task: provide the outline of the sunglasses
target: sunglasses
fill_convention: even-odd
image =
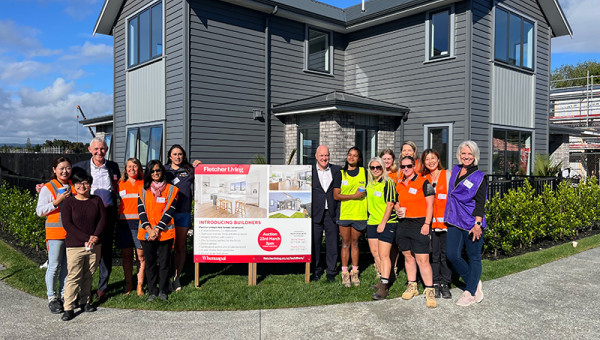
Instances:
[[[151,173],[160,173],[163,171],[160,169],[155,169],[151,170]]]
[[[382,166],[370,166],[370,168],[369,166],[370,170],[374,171],[375,170],[381,170],[383,169]]]
[[[412,169],[413,167],[413,165],[411,164],[407,164],[409,165],[400,165],[400,169],[406,169],[404,168]]]

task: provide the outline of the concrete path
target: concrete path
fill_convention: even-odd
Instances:
[[[48,312],[46,301],[14,289],[0,281],[0,338],[5,339],[125,339],[321,339],[521,339],[600,339],[600,247],[540,267],[484,283],[485,298],[482,303],[465,308],[453,304],[462,292],[453,288],[453,301],[439,299],[437,309],[427,309],[422,295],[407,302],[400,299],[303,308],[230,312],[165,312],[100,308],[94,313],[81,314],[69,322],[62,322],[59,315],[53,315]]]

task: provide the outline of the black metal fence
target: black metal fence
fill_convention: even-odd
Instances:
[[[552,190],[556,190],[560,182],[567,181],[573,184],[579,183],[579,178],[548,177],[538,176],[509,175],[507,176],[501,175],[487,175],[488,181],[488,200],[493,198],[498,192],[501,198],[511,189],[516,189],[525,185],[525,181],[528,181],[530,185],[534,188],[536,194],[540,194],[546,185],[550,186]]]
[[[48,182],[46,180],[35,178],[20,176],[13,175],[4,173],[5,172],[0,172],[0,183],[6,183],[12,186],[15,186],[30,191],[32,194],[36,194],[35,188],[37,184]]]

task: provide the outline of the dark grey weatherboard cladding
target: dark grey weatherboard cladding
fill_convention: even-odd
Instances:
[[[455,58],[425,63],[425,13],[419,14],[350,34],[346,51],[346,68],[345,91],[374,99],[406,106],[410,108],[410,113],[404,127],[404,140],[414,140],[421,151],[424,145],[423,124],[453,123],[454,146],[465,137],[464,125],[465,113],[465,85],[468,79],[465,67],[466,41],[466,14],[467,6],[464,1],[455,5]],[[401,133],[397,132],[395,149],[399,150],[402,142]]]
[[[114,160],[120,164],[124,161],[125,150],[126,146],[126,74],[126,63],[127,59],[126,48],[126,18],[145,6],[150,2],[142,0],[124,1],[121,12],[115,24],[113,32],[114,58],[114,133],[113,137],[114,143]]]
[[[265,17],[257,12],[218,1],[208,0],[190,1],[190,53],[190,152],[206,163],[218,162],[229,163],[246,163],[257,154],[265,154],[265,122],[253,119],[253,109],[264,110],[265,88],[264,72],[265,68],[264,49],[265,37],[264,33]]]
[[[184,119],[184,93],[185,89],[184,74],[184,56],[185,50],[183,24],[183,11],[184,1],[178,0],[165,0],[165,51],[166,55],[165,76],[165,101],[166,109],[165,116],[166,120],[164,137],[165,155],[171,145],[176,144],[185,145],[184,138],[185,129],[184,124],[189,124]]]

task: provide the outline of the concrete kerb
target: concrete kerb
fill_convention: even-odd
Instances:
[[[80,314],[70,322],[60,322],[60,315],[49,314],[46,301],[14,289],[0,281],[0,337],[4,339],[23,338],[77,338],[104,339],[125,338],[138,339],[154,337],[165,339],[342,339],[350,338],[365,339],[382,339],[420,337],[452,339],[473,338],[483,339],[500,338],[521,339],[596,338],[600,327],[600,306],[597,302],[600,288],[600,247],[549,264],[498,279],[484,282],[485,298],[482,303],[467,307],[460,307],[453,304],[462,292],[458,289],[452,289],[453,300],[439,299],[437,309],[427,309],[422,295],[408,301],[397,299],[380,301],[285,309],[221,312],[169,312],[99,308],[97,312]]]

